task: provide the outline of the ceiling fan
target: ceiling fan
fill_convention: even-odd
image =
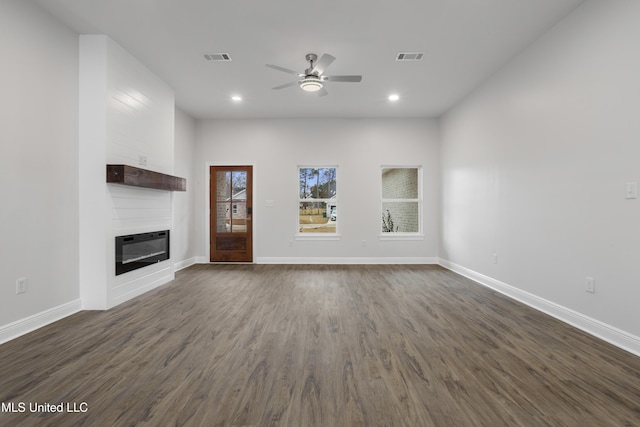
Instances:
[[[274,91],[297,85],[302,89],[309,92],[317,92],[318,96],[326,96],[328,93],[324,87],[324,82],[359,82],[363,79],[361,75],[351,75],[333,76],[323,75],[324,71],[336,58],[328,54],[324,54],[319,60],[317,54],[309,53],[304,57],[309,63],[309,67],[305,71],[301,73],[279,66],[270,64],[266,64],[267,67],[300,77],[301,79],[296,81],[273,87]]]

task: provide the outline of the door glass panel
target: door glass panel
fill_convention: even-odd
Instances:
[[[231,171],[216,171],[216,232],[221,233],[229,232],[230,226],[230,215],[229,215],[231,191]]]
[[[230,211],[230,231],[244,233],[247,229],[247,220],[251,217],[247,213],[247,199],[246,189],[247,173],[244,171],[235,171],[231,173],[232,193]]]
[[[231,198],[231,171],[216,171],[216,199],[218,202],[227,201]]]
[[[231,204],[230,202],[216,202],[216,232],[221,233],[225,233],[230,231],[231,225],[231,218],[229,212]]]
[[[247,171],[216,171],[216,231],[220,233],[245,233],[247,230],[247,222],[250,221],[250,216],[247,212]]]
[[[242,171],[233,171],[231,173],[233,188],[233,198],[235,199],[242,198],[246,200],[246,180],[247,176],[246,172]]]

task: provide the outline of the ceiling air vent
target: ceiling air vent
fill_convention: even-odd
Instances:
[[[397,54],[396,59],[398,61],[417,61],[422,60],[424,54],[421,52],[401,52]]]
[[[227,53],[206,53],[205,52],[204,57],[207,61],[231,61],[231,56]]]

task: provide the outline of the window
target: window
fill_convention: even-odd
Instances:
[[[381,226],[382,236],[420,236],[422,232],[421,221],[422,204],[421,183],[421,167],[394,167],[382,166],[381,171],[382,195]]]
[[[298,230],[300,235],[313,236],[320,236],[329,234],[336,235],[338,219],[337,212],[337,167],[301,167],[298,170],[299,181],[298,220]]]

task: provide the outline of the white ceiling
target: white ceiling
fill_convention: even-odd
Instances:
[[[177,106],[196,118],[358,117],[437,117],[455,104],[524,47],[576,7],[581,0],[269,0],[34,0],[80,34],[107,34],[174,88]],[[298,71],[306,69],[305,53],[329,53],[337,58],[325,75],[362,74],[362,83],[327,82],[328,96],[320,97],[294,86],[277,91],[270,88],[295,80],[295,76],[264,67],[267,62]],[[397,62],[394,57],[401,51],[425,52],[421,62]],[[209,62],[202,55],[211,52],[230,53],[232,62]],[[390,93],[400,94],[400,100],[393,104],[386,99]],[[243,96],[243,102],[232,102],[230,98],[234,93]]]

